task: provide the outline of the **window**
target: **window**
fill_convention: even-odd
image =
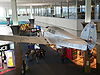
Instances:
[[[59,6],[57,6],[54,8],[55,10],[56,17],[60,17],[61,15],[61,7]]]

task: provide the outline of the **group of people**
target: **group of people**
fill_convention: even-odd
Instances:
[[[35,49],[37,50],[32,50],[30,54],[31,57],[36,59],[37,64],[39,61],[39,59],[44,58],[45,54],[46,51],[42,49]]]
[[[33,46],[34,45],[30,44],[32,46],[27,48],[29,49],[26,51],[24,58],[25,56],[25,60],[23,60],[23,68],[24,70],[28,70],[29,68],[29,62],[34,61],[37,63],[39,63],[39,60],[45,57],[45,52],[47,52],[43,49],[39,48],[32,48]]]
[[[35,57],[37,64],[38,62],[38,60],[42,58],[44,58],[45,54],[46,51],[42,49],[34,49],[36,50],[31,50],[30,52],[30,50],[26,52],[25,56],[27,61],[28,58],[28,61],[31,60],[29,61],[34,60]]]

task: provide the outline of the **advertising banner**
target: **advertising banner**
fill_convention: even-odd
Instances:
[[[7,67],[15,67],[15,60],[14,51],[12,50],[8,50],[7,52],[6,50],[7,62]]]

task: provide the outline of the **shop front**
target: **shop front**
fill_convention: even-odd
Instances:
[[[42,27],[35,25],[33,26],[35,27],[31,27],[30,24],[21,24],[20,27],[19,32],[20,30],[20,35],[31,36],[37,36],[39,34],[40,36],[41,28]]]
[[[15,67],[15,60],[14,51],[12,50],[7,50],[6,52],[5,50],[6,57],[7,67],[9,68],[13,67],[11,68]]]
[[[0,74],[1,74],[7,71],[10,71],[10,69],[14,69],[15,67],[15,58],[14,51],[15,50],[11,49],[11,45],[13,44],[6,44],[1,46],[0,47]]]
[[[65,48],[66,58],[70,59],[71,61],[77,65],[84,66],[84,60],[85,56],[84,58],[85,54],[85,51],[80,50],[72,48]],[[96,67],[96,48],[92,48],[94,49],[90,50],[90,55],[89,53],[90,59],[90,68],[91,68],[95,69]]]

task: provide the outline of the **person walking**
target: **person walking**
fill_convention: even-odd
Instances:
[[[26,67],[25,60],[23,60],[22,70],[22,74],[25,75],[26,71]]]

